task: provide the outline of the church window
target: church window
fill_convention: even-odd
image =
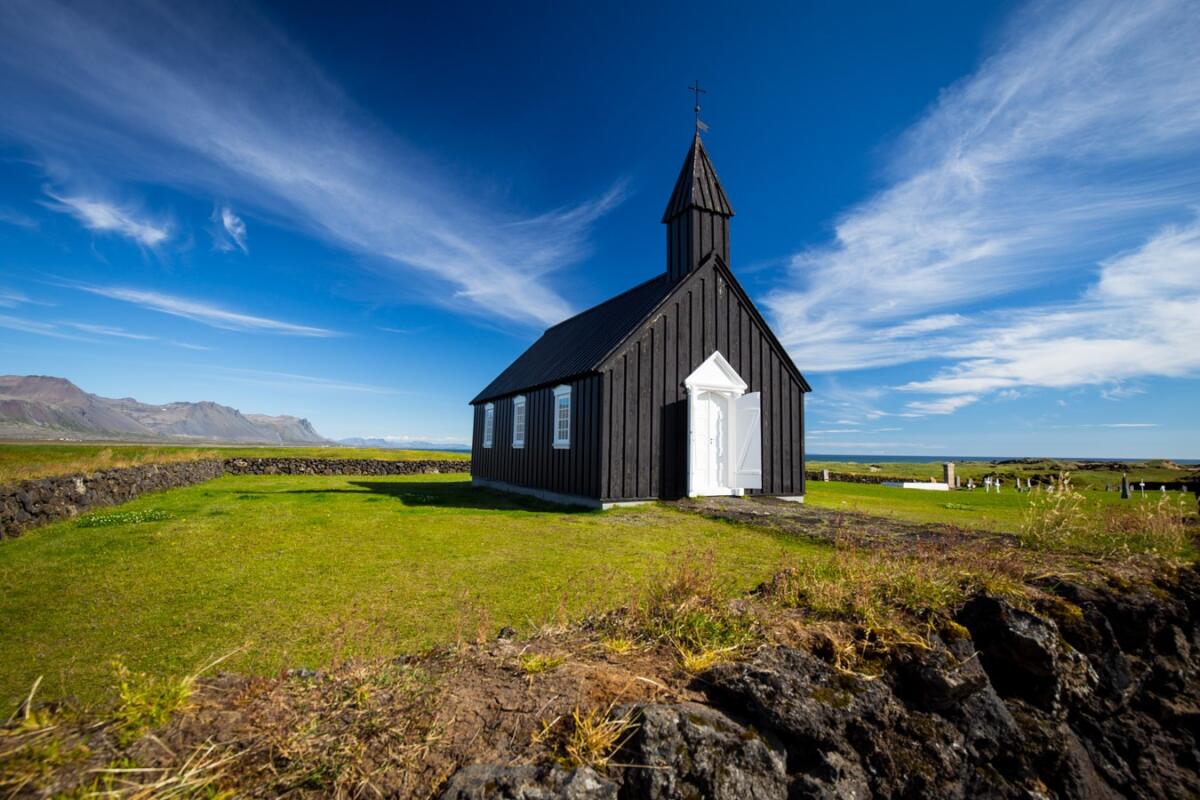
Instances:
[[[526,398],[523,396],[516,396],[513,401],[513,423],[512,444],[513,448],[523,448],[525,443],[526,421]]]
[[[562,385],[554,389],[554,430],[553,447],[557,449],[570,448],[571,420],[571,386]]]

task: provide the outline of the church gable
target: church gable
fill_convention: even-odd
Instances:
[[[687,424],[684,379],[714,353],[719,351],[752,391],[763,393],[764,443],[764,493],[800,495],[803,491],[802,417],[803,395],[810,388],[744,291],[715,253],[684,278],[651,314],[600,365],[605,387],[605,417],[601,427],[603,459],[602,495],[613,499],[684,495]]]

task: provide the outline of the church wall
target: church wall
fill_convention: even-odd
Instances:
[[[781,352],[749,304],[730,284],[725,275],[710,262],[685,280],[663,308],[631,338],[626,346],[602,364],[604,404],[600,435],[600,494],[605,501],[684,496],[687,489],[687,403],[683,380],[718,349],[754,391],[762,392],[763,493],[788,496],[804,494],[804,396],[801,383],[787,366],[787,355]]]
[[[564,382],[572,387],[571,448],[553,449],[553,385],[526,391],[526,440],[523,448],[512,447],[514,395],[495,400],[495,414],[493,447],[482,447],[485,404],[475,405],[472,447],[472,476],[565,494],[599,498],[600,424],[601,376],[594,375]]]

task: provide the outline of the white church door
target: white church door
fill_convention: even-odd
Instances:
[[[714,391],[703,391],[698,396],[696,406],[695,440],[696,444],[696,494],[729,494],[731,488],[727,476],[728,446],[729,395]]]
[[[760,393],[746,394],[747,385],[720,353],[716,352],[703,363],[684,381],[688,396],[688,496],[741,494],[746,488],[761,488],[761,423],[759,411]]]

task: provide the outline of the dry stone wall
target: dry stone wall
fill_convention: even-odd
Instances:
[[[225,471],[231,474],[286,475],[400,475],[469,472],[471,465],[470,460],[403,460],[290,458],[278,458],[238,458],[225,460]]]
[[[218,477],[224,472],[223,463],[217,458],[185,462],[145,465],[100,471],[87,475],[80,474],[32,480],[8,487],[0,487],[0,538],[14,536],[28,528],[71,517],[93,508],[120,504],[134,499],[144,494],[196,484]]]
[[[362,459],[266,458],[232,458],[145,465],[81,474],[32,480],[9,486],[0,486],[0,539],[18,535],[26,529],[75,516],[92,509],[127,502],[145,494],[202,483],[227,473],[241,475],[401,475],[452,472],[470,472],[470,460],[440,460],[394,461]]]

